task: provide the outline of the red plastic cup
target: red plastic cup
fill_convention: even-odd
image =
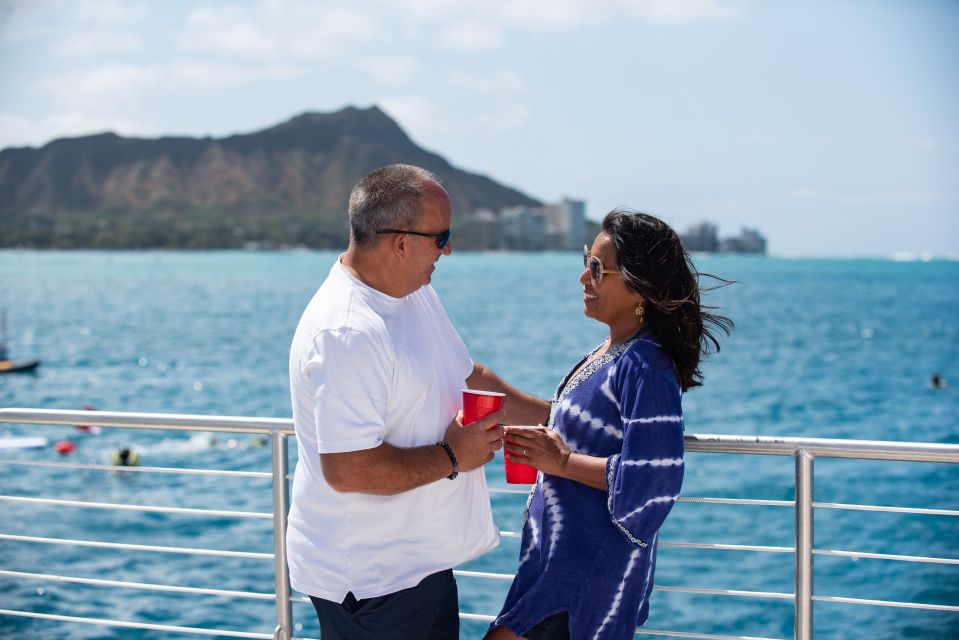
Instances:
[[[511,453],[507,456],[504,451],[504,462],[506,478],[507,483],[514,484],[535,484],[538,470],[534,467],[518,461],[526,456]]]
[[[503,403],[505,397],[504,393],[465,389],[462,391],[463,399],[463,409],[464,415],[463,422],[464,426],[477,421],[499,410]]]

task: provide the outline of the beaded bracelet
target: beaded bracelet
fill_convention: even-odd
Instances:
[[[445,478],[452,480],[456,478],[459,472],[458,469],[458,462],[451,448],[446,441],[440,441],[435,445],[442,447],[448,456],[452,465],[452,473]]]

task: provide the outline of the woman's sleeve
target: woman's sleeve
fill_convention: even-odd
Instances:
[[[644,547],[655,536],[678,497],[684,473],[683,427],[680,390],[671,369],[650,369],[632,354],[627,354],[619,364],[615,376],[623,428],[623,452],[609,457],[606,465],[608,501],[608,510],[613,522],[632,543]]]

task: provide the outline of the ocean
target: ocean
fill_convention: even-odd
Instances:
[[[41,358],[36,374],[0,375],[0,406],[210,414],[289,417],[287,370],[288,345],[300,313],[336,258],[335,252],[2,252],[0,256],[0,306],[9,310],[9,349],[13,359]],[[687,432],[959,443],[959,262],[697,256],[698,268],[737,282],[704,296],[737,323],[733,333],[704,365],[705,384],[683,398]],[[572,364],[605,337],[604,326],[582,316],[578,253],[457,254],[440,260],[433,282],[472,356],[520,388],[547,398]],[[272,633],[273,602],[55,582],[0,575],[0,608],[133,621]],[[215,549],[272,552],[271,520],[118,511],[0,502],[0,533]],[[272,501],[269,479],[120,473],[0,464],[0,495],[268,512]],[[0,540],[0,570],[272,593],[270,560],[146,553]],[[0,424],[0,435],[38,435],[77,443],[71,461],[108,463],[114,450],[130,445],[145,465],[269,471],[270,451],[242,435],[104,429],[98,436],[64,427]],[[816,501],[959,510],[958,465],[819,459],[816,463]],[[816,509],[816,548],[959,559],[959,517]],[[815,594],[959,606],[959,566],[816,555]],[[792,602],[785,600],[656,591],[647,628],[774,638],[792,637]],[[660,586],[792,593],[794,561],[792,554],[669,548],[661,548],[655,582]],[[676,506],[661,532],[662,541],[792,546],[792,508],[683,502]],[[688,454],[684,496],[792,500],[793,460],[787,457]],[[816,638],[946,638],[959,636],[959,613],[833,603],[814,604]],[[187,636],[0,615],[0,638],[158,638]],[[459,578],[461,611],[497,614],[509,582]],[[499,548],[462,568],[512,573],[519,540],[505,537]],[[494,517],[502,530],[520,530],[525,496],[495,494]],[[317,638],[319,630],[310,605],[294,604],[296,636]],[[52,448],[0,452],[0,460],[61,460]],[[504,486],[502,460],[486,467],[490,486]],[[481,638],[486,624],[464,620],[462,638]],[[942,390],[929,384],[935,371],[948,382]]]

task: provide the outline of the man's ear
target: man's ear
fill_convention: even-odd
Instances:
[[[391,247],[391,251],[399,257],[405,257],[410,249],[409,235],[405,234],[392,234]]]

